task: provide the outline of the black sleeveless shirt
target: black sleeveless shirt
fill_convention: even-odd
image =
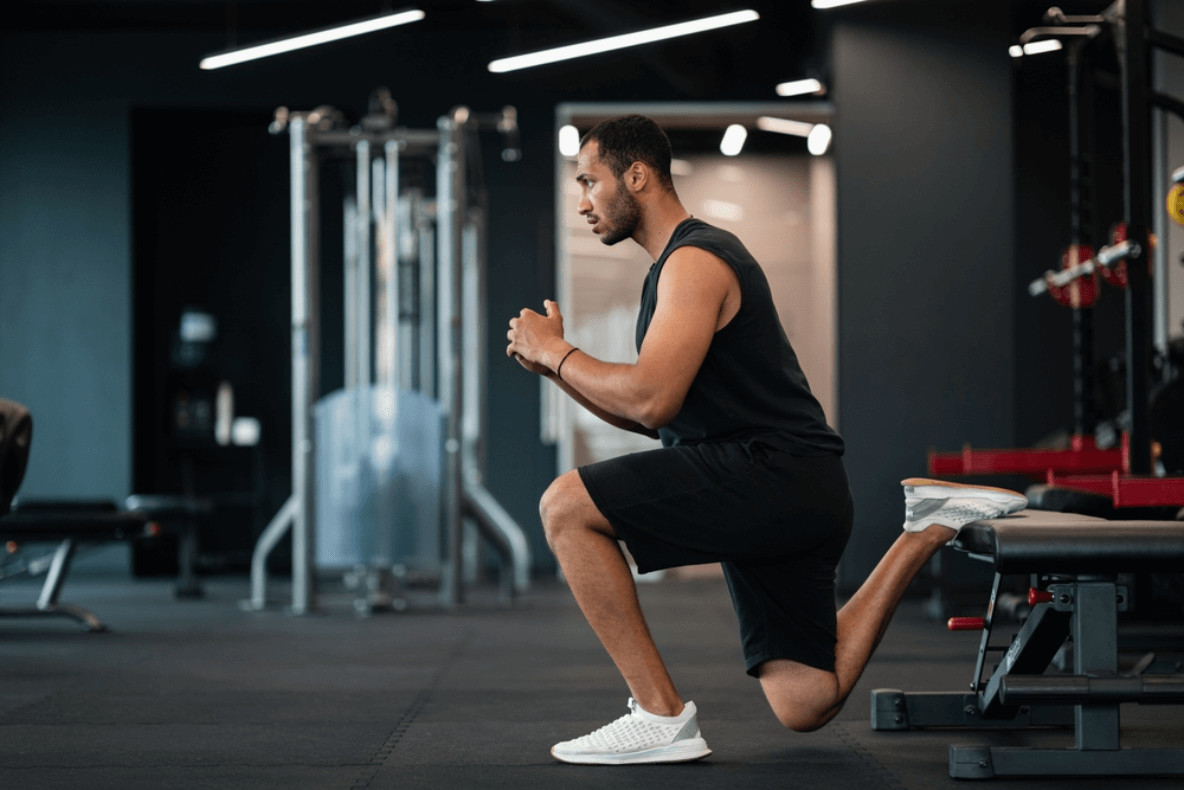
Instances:
[[[693,444],[706,441],[758,439],[796,456],[842,455],[845,446],[840,435],[827,425],[822,408],[809,389],[808,383],[778,317],[766,277],[756,261],[735,235],[692,217],[679,224],[658,261],[653,264],[644,283],[635,339],[639,351],[657,305],[657,287],[662,268],[673,251],[684,246],[696,247],[718,256],[731,267],[739,280],[742,305],[731,321],[714,335],[705,358],[690,387],[682,407],[673,421],[658,430],[663,445]]]

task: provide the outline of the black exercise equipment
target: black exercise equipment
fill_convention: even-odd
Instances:
[[[25,543],[58,543],[46,570],[46,579],[35,605],[26,607],[0,607],[0,617],[42,617],[65,616],[82,622],[92,631],[103,631],[107,628],[98,617],[82,607],[59,604],[58,599],[77,548],[81,545],[127,540],[143,535],[154,534],[157,528],[142,515],[119,511],[110,501],[32,501],[12,499],[22,482],[31,445],[32,418],[27,408],[16,402],[0,399],[0,541],[7,541],[10,551]],[[40,563],[31,563],[20,570],[30,573],[40,572]]]
[[[1119,573],[1178,572],[1184,562],[1184,523],[1168,521],[1108,521],[1086,516],[1026,510],[1012,517],[982,521],[965,527],[953,546],[995,566],[995,580],[987,616],[973,625],[984,630],[969,692],[906,692],[892,688],[872,691],[871,722],[875,731],[931,727],[1008,728],[1072,726],[1075,742],[1065,749],[950,745],[949,772],[953,778],[990,778],[1000,776],[1142,775],[1184,775],[1184,749],[1123,749],[1120,743],[1119,704],[1184,704],[1184,674],[1143,674],[1144,666],[1126,675],[1118,672],[1118,613],[1126,610],[1130,593],[1118,580]],[[1001,649],[990,645],[991,629],[1002,577],[1011,574],[1032,574],[1031,612],[988,678],[982,677],[988,653]],[[1072,674],[1047,671],[1068,640],[1072,643]],[[1172,647],[1184,651],[1184,633],[1176,632]]]
[[[159,525],[163,534],[173,533],[177,540],[177,580],[174,594],[179,598],[199,598],[205,595],[195,570],[200,546],[201,528],[212,520],[213,504],[209,499],[178,495],[132,495],[125,500],[126,511],[138,514]]]

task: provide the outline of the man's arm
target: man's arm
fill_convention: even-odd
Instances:
[[[553,382],[565,393],[581,406],[605,422],[615,427],[647,436],[654,439],[659,438],[657,431],[610,413],[606,411],[587,399],[566,382],[556,376],[554,372],[540,365],[536,366],[519,357],[519,361],[528,369],[538,373]]]
[[[695,247],[683,247],[673,252],[664,265],[658,285],[657,307],[635,364],[606,363],[578,350],[563,359],[573,346],[562,338],[562,318],[549,304],[547,317],[526,309],[510,323],[508,355],[517,354],[554,372],[562,364],[562,381],[569,394],[577,395],[603,412],[652,431],[670,422],[676,415],[720,325],[726,299],[732,292],[738,297],[738,282],[730,267],[714,255]]]

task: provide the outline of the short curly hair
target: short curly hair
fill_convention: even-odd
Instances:
[[[597,141],[599,149],[599,158],[607,164],[617,179],[635,162],[642,162],[651,168],[658,176],[659,182],[668,190],[673,189],[671,170],[672,149],[669,139],[663,130],[652,120],[644,116],[634,114],[600,122],[584,135],[580,142],[581,150],[588,142]]]

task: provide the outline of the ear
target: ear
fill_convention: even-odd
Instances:
[[[624,181],[630,191],[635,193],[640,192],[645,188],[651,179],[651,175],[650,168],[642,162],[635,160],[624,174]]]

